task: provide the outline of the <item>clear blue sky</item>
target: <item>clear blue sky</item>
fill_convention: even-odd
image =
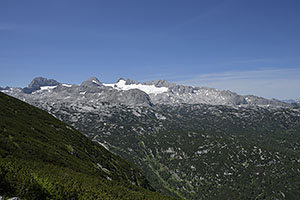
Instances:
[[[142,81],[157,79],[165,79],[174,82],[215,87],[222,89],[229,89],[244,94],[250,93],[271,98],[300,98],[300,0],[224,0],[220,1],[208,0],[109,0],[103,1],[99,0],[89,1],[68,0],[34,1],[0,0],[0,86],[26,86],[35,76],[42,76],[56,79],[62,82],[79,83],[91,76],[96,76],[103,82],[109,83],[114,82],[121,77]],[[275,86],[270,87],[279,81],[282,88],[277,90]],[[252,87],[251,82],[257,84]]]

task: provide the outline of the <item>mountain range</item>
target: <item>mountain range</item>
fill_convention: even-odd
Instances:
[[[28,87],[22,88],[2,88],[3,92],[21,99],[30,100],[32,98],[37,99],[50,98],[54,100],[74,101],[79,102],[91,102],[95,103],[104,102],[108,102],[127,105],[140,106],[150,106],[158,104],[167,104],[171,105],[180,104],[205,104],[218,105],[241,106],[280,106],[287,107],[291,105],[272,98],[271,100],[251,95],[242,96],[230,91],[204,87],[196,87],[180,85],[168,82],[164,80],[159,80],[141,83],[127,79],[120,78],[115,84],[109,84],[101,83],[96,77],[92,77],[78,85],[72,84],[64,84],[60,83],[55,80],[39,77],[32,80]]]
[[[44,78],[39,77],[34,79],[26,88],[3,88],[3,92],[44,110],[73,127],[81,131],[88,137],[113,153],[119,155],[135,164],[140,169],[153,188],[163,193],[187,199],[299,199],[300,161],[300,107],[296,104],[292,104],[273,99],[267,99],[251,95],[243,96],[230,91],[222,91],[212,88],[179,85],[161,80],[141,83],[127,79],[119,79],[115,84],[108,84],[102,83],[95,77],[90,78],[79,85],[62,83]]]

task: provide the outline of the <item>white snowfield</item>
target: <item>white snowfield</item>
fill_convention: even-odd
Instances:
[[[72,85],[68,84],[62,84],[62,86],[67,87],[72,87]]]
[[[40,90],[44,91],[42,90],[48,90],[50,93],[50,89],[51,90],[57,87],[58,86],[42,86],[41,85]],[[72,87],[72,85],[68,84],[62,84],[62,86],[67,87]]]
[[[102,84],[105,86],[109,86],[115,88],[113,89],[122,90],[138,89],[142,91],[143,91],[148,94],[160,94],[168,91],[168,88],[166,87],[157,87],[153,85],[149,85],[135,84],[125,85],[126,81],[124,80],[119,80],[117,83],[113,84]]]
[[[116,83],[112,84],[103,84],[104,86],[108,86],[118,90],[123,90],[138,89],[148,94],[160,94],[168,91],[168,88],[166,87],[157,87],[154,85],[150,85],[134,84],[126,85],[126,81],[124,80],[120,80]],[[58,86],[42,86],[40,90],[48,90],[49,92],[53,89],[57,87]],[[64,87],[72,87],[72,85],[68,84],[60,84]],[[92,80],[92,82],[97,84],[100,85],[100,83],[94,80]]]
[[[57,87],[58,86],[44,86],[40,87],[41,89],[39,90],[48,90],[48,91]]]

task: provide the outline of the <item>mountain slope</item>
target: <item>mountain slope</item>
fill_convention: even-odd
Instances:
[[[18,100],[1,93],[0,94],[0,195],[15,195],[25,199],[116,199],[171,199],[150,191],[146,189],[152,189],[148,182],[138,170],[131,164],[120,157],[111,153],[100,145],[93,142],[79,132],[45,112]]]
[[[236,108],[229,106],[218,106],[202,104],[194,105],[185,104],[176,106],[164,105],[157,105],[153,107],[125,106],[117,106],[113,104],[107,103],[95,108],[91,105],[72,104],[72,105],[58,103],[53,105],[39,104],[39,106],[82,131],[93,140],[98,141],[114,152],[133,162],[142,169],[147,178],[156,189],[188,199],[256,199],[284,199],[283,195],[291,199],[298,199],[300,195],[298,194],[300,182],[300,108],[280,108],[244,107]]]

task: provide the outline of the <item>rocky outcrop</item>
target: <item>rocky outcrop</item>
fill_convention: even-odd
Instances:
[[[28,87],[23,88],[23,92],[28,94],[32,94],[31,93],[40,89],[41,89],[42,86],[56,86],[60,84],[60,83],[53,79],[49,79],[41,77],[36,77],[38,78],[34,78],[28,86]]]

